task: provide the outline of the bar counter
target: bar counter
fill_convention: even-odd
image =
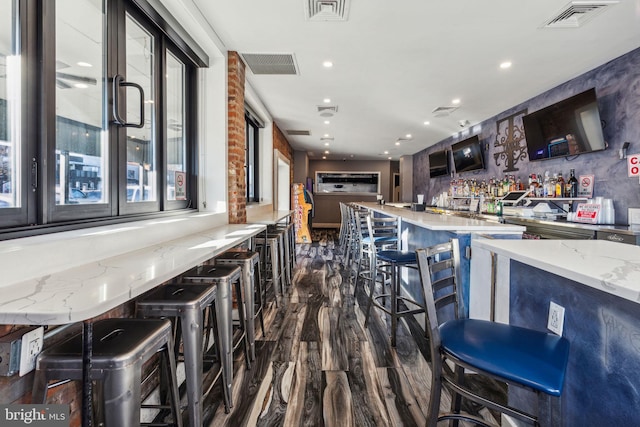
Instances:
[[[565,387],[562,396],[563,422],[555,425],[594,427],[609,425],[640,425],[640,416],[637,409],[640,405],[640,305],[640,247],[626,244],[599,240],[536,240],[506,241],[477,239],[472,242],[473,259],[472,270],[471,316],[481,318],[495,317],[496,321],[547,331],[550,301],[565,308],[563,336],[570,340],[570,354]],[[526,398],[513,393],[509,398],[522,403]],[[492,273],[496,280],[492,285]]]
[[[98,316],[128,301],[162,283],[264,231],[266,226],[258,224],[217,225],[212,215],[199,213],[183,215],[165,220],[152,220],[121,224],[0,242],[0,270],[3,274],[0,290],[0,324],[55,325],[81,321]]]

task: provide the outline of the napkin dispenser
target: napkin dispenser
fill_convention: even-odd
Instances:
[[[412,203],[411,208],[412,211],[425,211],[425,204],[423,203]]]

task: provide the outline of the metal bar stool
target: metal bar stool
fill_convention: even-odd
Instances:
[[[221,349],[220,353],[224,390],[229,408],[233,407],[232,385],[233,377],[233,353],[239,346],[243,345],[247,369],[251,368],[248,332],[243,280],[241,267],[226,265],[199,265],[180,276],[183,281],[187,281],[217,286],[216,304],[215,308]],[[240,335],[234,340],[233,333],[233,318],[232,295],[234,285],[236,296]]]
[[[274,292],[276,295],[276,304],[277,302],[277,296],[281,295],[284,304],[285,286],[285,280],[283,270],[282,241],[282,234],[278,234],[268,233],[266,237],[255,237],[256,245],[265,251],[265,280],[270,280],[272,284]]]
[[[202,409],[203,396],[208,393],[203,393],[203,361],[207,348],[203,346],[203,336],[210,331],[204,327],[204,311],[215,303],[217,286],[189,283],[187,284],[170,284],[156,288],[142,297],[136,304],[137,316],[147,318],[165,318],[170,317],[175,330],[176,353],[179,346],[181,336],[186,380],[187,398],[190,425],[194,427],[202,427],[203,407]],[[217,328],[213,327],[215,343],[218,348],[218,355],[222,354],[221,341]],[[225,407],[229,404],[225,393]]]
[[[173,347],[172,329],[169,320],[143,319],[119,319],[115,318],[96,321],[93,326],[93,352],[90,372],[93,380],[100,380],[102,399],[95,400],[99,403],[99,410],[104,416],[105,427],[124,427],[141,425],[140,420],[141,408],[153,407],[164,411],[171,409],[172,422],[163,424],[182,427],[176,369]],[[65,340],[46,349],[37,358],[32,394],[32,403],[46,403],[46,399],[49,381],[55,379],[81,380],[83,366],[82,343],[82,333],[78,333]],[[161,397],[167,398],[168,404],[158,406],[142,405],[141,385],[143,364],[153,357],[157,352],[161,352]]]
[[[295,240],[291,240],[295,238],[294,233],[294,227],[293,223],[286,224],[282,223],[279,223],[269,228],[269,231],[275,234],[282,233],[282,253],[281,258],[283,261],[283,273],[285,275],[287,286],[291,286],[293,277],[293,267],[295,263]]]
[[[255,319],[259,316],[263,337],[265,336],[263,310],[264,297],[259,264],[261,259],[258,252],[243,251],[233,252],[229,251],[215,258],[216,265],[232,265],[239,266],[242,270],[245,293],[245,302],[247,309],[247,327],[249,338],[251,359],[255,361],[255,339],[251,339],[255,334]]]

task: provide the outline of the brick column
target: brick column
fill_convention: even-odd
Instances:
[[[228,56],[228,212],[230,224],[241,224],[246,223],[246,202],[245,163],[245,113],[244,100],[245,78],[245,65],[237,52],[229,51]]]

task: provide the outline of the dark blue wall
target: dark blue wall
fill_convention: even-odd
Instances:
[[[565,307],[564,335],[570,342],[570,356],[562,399],[563,425],[569,427],[640,426],[640,314],[639,303],[626,300],[521,263],[512,260],[511,264],[510,307],[510,324],[545,331],[550,300]],[[519,400],[523,398],[523,394],[513,393],[509,398]]]
[[[571,168],[575,169],[577,175],[595,174],[594,195],[613,199],[616,212],[616,224],[627,224],[627,207],[640,207],[640,185],[637,178],[627,178],[626,161],[619,159],[618,152],[624,142],[630,142],[629,154],[640,154],[640,48],[622,56],[500,114],[472,127],[471,132],[459,137],[451,137],[415,154],[413,158],[413,194],[426,194],[426,201],[448,189],[450,177],[429,178],[428,153],[450,147],[454,143],[477,133],[484,147],[488,148],[484,154],[486,169],[478,173],[471,172],[460,174],[460,177],[480,180],[504,176],[504,162],[497,166],[494,159],[497,122],[524,109],[530,113],[593,87],[596,88],[601,119],[605,122],[604,135],[608,148],[604,151],[581,155],[570,161],[564,158],[542,161],[530,162],[526,159],[515,165],[520,170],[512,173],[526,181],[530,173],[561,172],[567,177]]]

